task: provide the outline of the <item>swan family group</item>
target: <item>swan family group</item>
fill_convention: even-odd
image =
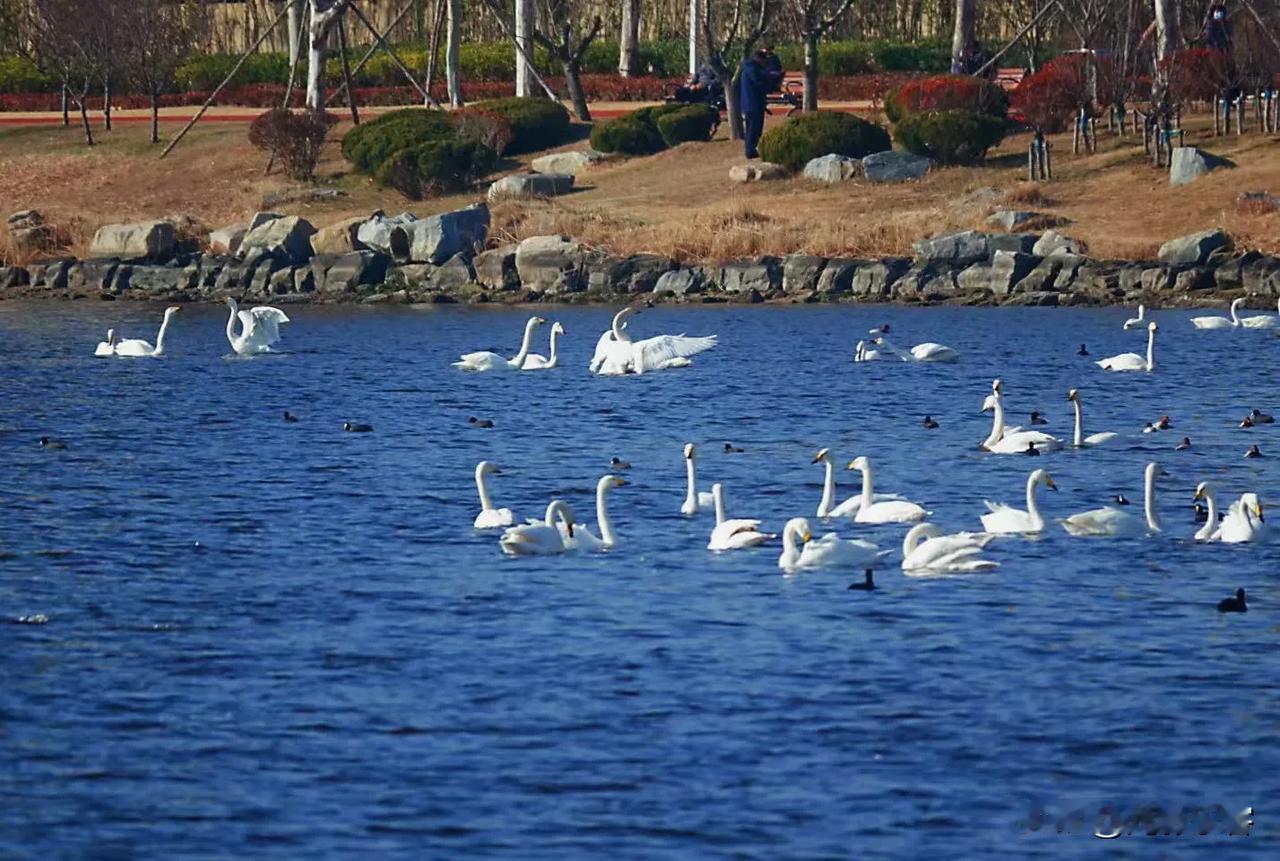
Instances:
[[[246,356],[268,353],[280,338],[279,326],[291,322],[286,314],[275,307],[261,306],[246,310],[240,310],[235,300],[228,297],[227,302],[230,312],[226,328],[226,337],[236,354]],[[172,321],[182,306],[175,305],[166,308],[154,344],[143,339],[118,339],[114,329],[108,329],[107,339],[96,346],[94,356],[101,357],[143,358],[164,356],[167,333]]]

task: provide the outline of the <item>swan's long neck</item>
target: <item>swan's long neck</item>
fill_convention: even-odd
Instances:
[[[475,474],[475,479],[482,510],[488,511],[493,509],[492,501],[489,494],[485,477],[485,473],[481,467],[477,467]]]
[[[538,324],[536,319],[532,319],[527,322],[519,353],[510,360],[512,364],[518,367],[523,366],[525,360],[528,355],[532,345],[532,339],[535,328]]]
[[[548,506],[545,513],[545,525],[553,528],[558,514],[567,524],[568,520],[564,503],[558,500],[554,500]]]
[[[1149,330],[1149,334],[1147,352],[1147,358],[1146,362],[1148,371],[1151,371],[1155,369],[1154,351],[1155,331],[1153,330]]]
[[[1211,488],[1206,487],[1203,496],[1206,502],[1207,510],[1207,517],[1205,526],[1197,533],[1196,538],[1208,539],[1217,527],[1218,521],[1218,515],[1216,503],[1216,496]]]
[[[1078,448],[1083,446],[1082,410],[1082,406],[1079,400],[1073,400],[1075,420],[1073,442],[1074,447]]]
[[[1158,532],[1162,530],[1155,504],[1155,490],[1156,470],[1150,469],[1146,472],[1144,494],[1144,506],[1147,523],[1150,530]]]
[[[696,486],[696,469],[693,457],[686,457],[686,462],[687,484],[686,507],[696,510],[698,503],[698,498]]]
[[[928,524],[918,524],[908,531],[903,541],[902,550],[902,555],[904,560],[911,556],[926,537],[929,530]]]
[[[994,394],[993,425],[991,434],[983,444],[983,448],[989,448],[995,445],[1002,439],[1004,432],[1004,412],[1000,393]]]
[[[226,336],[229,342],[234,343],[236,339],[235,330],[235,324],[237,320],[237,307],[233,302],[229,302],[229,317],[226,326]]]
[[[869,509],[872,504],[873,494],[873,475],[871,466],[869,461],[864,461],[864,465],[861,467],[862,483],[862,499],[861,506],[863,510]]]
[[[713,489],[714,493],[714,503],[717,526],[723,525],[726,519],[723,491],[720,485],[716,485]]]
[[[799,559],[801,555],[801,551],[797,544],[797,528],[795,524],[789,523],[784,527],[783,540],[783,550],[781,562],[785,566],[794,565]]]
[[[628,336],[624,333],[623,323],[632,312],[629,308],[625,308],[616,314],[612,321],[611,327],[615,340],[619,342],[625,342],[630,340]]]
[[[1036,491],[1038,483],[1038,475],[1034,474],[1028,480],[1026,488],[1026,501],[1028,514],[1033,527],[1033,531],[1042,531],[1044,526],[1044,521],[1038,506]]]
[[[819,517],[825,517],[831,510],[834,504],[835,483],[834,478],[834,468],[833,461],[829,458],[824,461],[825,474],[823,494],[818,509],[817,513]]]
[[[550,338],[550,353],[549,360],[546,366],[547,369],[555,368],[558,363],[558,343],[560,332],[558,329],[553,329]]]
[[[167,330],[170,324],[173,315],[170,313],[166,313],[163,319],[157,335],[154,355],[160,356],[163,352]]]
[[[1237,301],[1233,301],[1229,307],[1229,311],[1232,324],[1233,327],[1241,327],[1241,322],[1237,313],[1237,307],[1239,303]]]
[[[613,546],[616,542],[616,536],[607,512],[607,494],[609,487],[606,480],[602,480],[598,486],[596,504],[598,525],[602,542],[608,546]]]

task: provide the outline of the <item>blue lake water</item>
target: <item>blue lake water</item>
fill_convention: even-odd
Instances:
[[[1234,427],[1251,407],[1280,412],[1275,376],[1280,338],[1265,332],[1195,333],[1182,312],[1159,313],[1156,374],[1106,374],[1075,353],[1082,341],[1096,358],[1145,347],[1145,333],[1121,331],[1128,310],[799,307],[654,308],[633,320],[632,334],[719,334],[722,344],[686,370],[619,379],[594,379],[584,369],[611,308],[537,308],[566,327],[561,369],[548,373],[463,375],[447,364],[470,349],[515,350],[528,310],[291,308],[282,356],[229,360],[220,308],[188,306],[177,316],[163,360],[92,359],[107,327],[152,339],[162,309],[145,305],[4,303],[0,320],[0,858],[562,858],[625,857],[826,858],[1095,857],[1098,839],[1027,827],[1034,812],[1098,811],[1193,805],[1256,809],[1252,837],[1120,838],[1124,857],[1273,858],[1280,843],[1280,713],[1275,656],[1280,602],[1275,546],[1195,546],[1191,499],[1197,482],[1212,479],[1224,504],[1245,490],[1280,497],[1280,424],[1248,431]],[[1099,506],[1121,491],[1140,506],[1143,466],[1155,459],[1172,474],[1159,484],[1165,535],[1124,541],[1070,539],[1055,523],[1041,540],[1000,539],[987,550],[998,572],[927,582],[902,576],[896,553],[871,594],[846,590],[855,572],[779,576],[776,545],[717,557],[705,550],[712,517],[682,518],[684,442],[700,443],[700,483],[725,482],[731,515],[761,517],[772,530],[817,508],[823,472],[809,462],[818,448],[874,460],[878,487],[923,502],[946,530],[978,529],[984,497],[1021,505],[1029,468],[1048,468],[1061,489],[1041,499],[1050,519]],[[486,457],[505,469],[491,484],[497,503],[535,517],[557,496],[593,525],[593,487],[613,455],[634,465],[610,506],[622,544],[606,556],[504,559],[494,533],[475,533],[474,464]],[[1003,377],[1012,420],[1040,409],[1060,438],[1071,434],[1070,386],[1084,394],[1086,430],[1125,433],[1107,448],[1030,458],[979,453],[991,419],[978,413],[993,376]],[[885,321],[900,345],[937,339],[963,353],[957,365],[851,364],[854,342]],[[832,526],[898,551],[905,527]],[[1218,615],[1214,604],[1242,585],[1251,597],[1248,615]],[[1165,413],[1176,429],[1148,436],[1140,428]],[[372,423],[373,434],[343,434],[345,420]],[[840,472],[841,498],[856,492],[855,474]],[[67,441],[65,451],[40,449],[44,435]],[[493,430],[470,428],[470,415],[494,420]],[[1267,457],[1243,459],[1251,442]]]

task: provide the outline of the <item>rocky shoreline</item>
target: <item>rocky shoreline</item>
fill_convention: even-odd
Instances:
[[[181,238],[173,223],[160,221],[102,227],[94,238],[90,259],[57,258],[22,266],[0,267],[0,300],[17,298],[208,302],[236,299],[274,303],[454,304],[589,303],[597,302],[774,303],[842,302],[986,305],[1105,305],[1143,302],[1155,306],[1192,306],[1242,295],[1268,299],[1280,298],[1280,258],[1235,251],[1230,236],[1216,229],[1169,241],[1153,261],[1094,260],[1080,244],[1052,230],[1039,233],[965,231],[916,242],[913,256],[865,260],[797,255],[692,265],[655,255],[615,256],[562,236],[535,236],[514,244],[489,247],[489,211],[482,204],[424,219],[378,213],[319,229],[300,217],[263,213],[195,240]],[[10,217],[11,246],[28,230],[39,232],[42,222],[36,212]]]

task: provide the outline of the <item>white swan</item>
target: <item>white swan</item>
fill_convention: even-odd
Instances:
[[[98,344],[94,353],[95,357],[109,357],[115,355],[116,338],[114,329],[109,329],[107,333],[107,340]]]
[[[1155,463],[1150,463],[1145,467],[1144,482],[1144,518],[1112,506],[1105,507],[1069,516],[1061,521],[1063,527],[1072,536],[1140,537],[1150,532],[1161,532],[1162,528],[1156,511],[1155,494],[1155,481],[1158,476],[1169,475]]]
[[[825,471],[823,493],[817,509],[816,515],[820,518],[853,517],[862,503],[862,492],[857,493],[838,505],[835,504],[835,495],[836,489],[834,473],[834,460],[828,449],[823,448],[815,456],[812,463],[823,463]],[[878,501],[897,500],[903,498],[896,494],[873,494],[873,500]]]
[[[1269,329],[1280,328],[1280,300],[1277,303],[1277,315],[1258,315],[1241,318],[1240,323],[1242,327],[1257,329]]]
[[[965,573],[992,570],[999,567],[999,563],[979,558],[982,549],[997,536],[984,533],[958,533],[944,536],[939,527],[930,523],[920,523],[911,528],[904,539],[902,549],[903,558],[901,566],[906,575],[917,576],[951,573]]]
[[[514,513],[508,508],[499,509],[494,507],[487,487],[486,476],[490,475],[501,474],[500,467],[488,461],[482,461],[475,467],[475,480],[481,505],[481,510],[476,517],[474,523],[474,529],[489,529],[509,527],[515,523]]]
[[[1195,328],[1203,330],[1217,330],[1238,328],[1242,325],[1237,313],[1238,308],[1244,304],[1245,300],[1242,296],[1231,303],[1229,309],[1230,317],[1216,315],[1195,317],[1191,318],[1191,323]]]
[[[563,522],[558,524],[562,539],[567,549],[593,552],[613,548],[617,543],[617,538],[607,511],[607,493],[614,488],[626,486],[628,482],[620,476],[610,474],[602,477],[597,484],[596,499],[597,523],[600,533],[599,538],[586,527],[575,527],[571,533]]]
[[[291,322],[286,314],[278,309],[270,306],[259,306],[247,311],[239,311],[236,301],[228,296],[227,301],[230,313],[226,328],[226,336],[234,351],[241,356],[252,355],[271,352],[271,347],[280,340],[279,326]],[[240,323],[240,335],[235,334],[237,318]]]
[[[1128,330],[1140,327],[1145,321],[1145,305],[1139,303],[1137,317],[1126,320],[1123,325],[1123,330]]]
[[[565,331],[561,323],[557,320],[552,326],[550,333],[550,358],[544,357],[538,354],[527,355],[520,369],[525,370],[550,370],[558,367],[558,344],[559,338]]]
[[[1221,523],[1218,539],[1224,543],[1251,543],[1261,541],[1265,536],[1265,525],[1262,505],[1257,494],[1250,492],[1242,495],[1239,500],[1232,503]]]
[[[716,525],[712,531],[707,549],[714,551],[725,551],[753,547],[777,536],[760,532],[759,527],[761,521],[750,519],[727,519],[725,514],[724,493],[721,484],[717,483],[712,486],[716,515]]]
[[[1031,443],[1041,452],[1054,451],[1062,447],[1062,441],[1044,432],[1017,428],[1006,428],[1004,422],[1004,410],[1002,398],[1002,381],[997,379],[992,382],[992,393],[984,401],[982,412],[993,411],[993,422],[992,431],[980,447],[994,454],[1025,454]]]
[[[787,522],[783,534],[783,550],[778,563],[780,568],[788,574],[803,570],[838,568],[848,568],[867,571],[874,569],[889,554],[870,542],[856,539],[843,539],[834,533],[829,533],[818,539],[813,539],[808,521],[804,518],[793,518]],[[797,540],[801,541],[801,546],[797,546]]]
[[[687,443],[684,448],[684,456],[686,463],[687,487],[686,497],[680,512],[685,515],[695,515],[701,508],[712,507],[715,503],[713,494],[708,492],[701,492],[697,491],[695,458],[696,448],[693,443]]]
[[[1195,541],[1210,542],[1220,539],[1220,526],[1217,511],[1215,492],[1208,482],[1201,482],[1197,487],[1193,501],[1205,500],[1207,508],[1206,522],[1194,535]]]
[[[863,362],[883,360],[885,357],[884,353],[868,348],[866,341],[858,341],[855,349],[854,362]]]
[[[875,502],[873,496],[873,469],[868,458],[859,456],[849,464],[848,469],[861,471],[862,481],[861,502],[854,516],[855,522],[876,524],[891,523],[907,523],[922,520],[930,514],[921,505],[905,500],[890,500]]]
[[[953,362],[959,358],[958,352],[952,348],[935,342],[927,342],[916,345],[905,351],[892,344],[885,337],[878,337],[872,342],[895,355],[903,361],[914,362]]]
[[[500,546],[504,553],[515,556],[538,555],[551,555],[563,553],[567,549],[556,522],[557,517],[565,524],[568,536],[572,539],[574,532],[574,519],[567,505],[562,500],[553,500],[548,507],[543,521],[531,520],[525,524],[508,528],[499,539]]]
[[[613,319],[610,330],[602,335],[597,344],[596,351],[589,365],[589,370],[597,375],[611,376],[629,373],[641,374],[657,370],[690,366],[690,357],[717,346],[717,336],[661,335],[633,342],[626,330],[626,319],[640,311],[634,307],[628,307],[619,311]]]
[[[473,352],[460,357],[460,361],[453,363],[453,367],[469,371],[517,370],[522,368],[530,350],[534,331],[537,326],[547,322],[541,317],[530,317],[526,324],[522,342],[518,353],[511,359],[507,359],[495,353],[488,351]]]
[[[1096,365],[1106,371],[1155,371],[1154,345],[1155,333],[1159,330],[1155,321],[1148,323],[1148,341],[1146,357],[1136,353],[1125,353],[1105,359],[1097,361]]]
[[[1018,510],[1002,503],[983,501],[989,512],[980,518],[986,532],[997,534],[1034,534],[1044,531],[1045,522],[1038,508],[1036,492],[1041,483],[1049,490],[1058,490],[1050,475],[1044,469],[1037,469],[1029,475],[1026,486],[1026,511]]]
[[[158,332],[155,345],[141,339],[127,339],[117,342],[114,355],[124,357],[158,357],[163,355],[167,330],[174,314],[181,309],[177,305],[166,308],[161,325]]]
[[[1074,448],[1093,447],[1107,442],[1119,437],[1115,432],[1106,432],[1093,434],[1085,438],[1083,434],[1082,403],[1077,389],[1070,389],[1067,399],[1073,404],[1075,417],[1074,423],[1073,444]]]

